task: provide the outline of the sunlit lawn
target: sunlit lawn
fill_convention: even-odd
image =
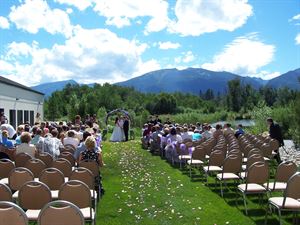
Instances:
[[[234,186],[228,186],[232,190],[224,192],[224,198],[220,197],[220,191],[219,186],[215,187],[214,179],[209,179],[209,185],[205,186],[203,181],[199,178],[192,182],[188,176],[188,171],[173,167],[158,156],[152,156],[149,152],[142,150],[139,141],[133,141],[125,143],[104,143],[104,158],[106,166],[102,169],[103,181],[106,192],[99,206],[97,218],[97,224],[148,224],[146,225],[155,224],[264,224],[265,212],[266,204],[259,205],[257,197],[250,197],[249,204],[249,216],[245,216],[242,199],[239,197],[236,201],[236,194]],[[269,224],[278,224],[277,218],[269,216]],[[291,223],[291,216],[284,216],[284,223],[288,224]]]

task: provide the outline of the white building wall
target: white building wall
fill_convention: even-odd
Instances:
[[[16,121],[14,126],[15,126],[19,125],[17,123],[18,119],[17,112],[18,110],[22,110],[23,115],[23,122],[27,122],[24,120],[25,118],[24,111],[29,111],[29,115],[28,115],[30,123],[34,123],[34,121],[30,121],[30,111],[34,111],[34,119],[38,111],[41,115],[42,120],[44,115],[43,108],[44,96],[40,94],[34,92],[10,85],[4,83],[0,83],[0,109],[4,109],[4,112],[10,123],[10,110],[16,110],[16,115],[15,117]]]

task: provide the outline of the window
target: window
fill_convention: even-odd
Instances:
[[[34,111],[30,111],[30,125],[33,126],[35,121],[34,120]]]
[[[10,110],[9,113],[9,119],[10,125],[13,125],[11,126],[16,127],[16,110]]]
[[[23,110],[18,110],[17,113],[17,126],[18,126],[23,123]]]
[[[24,122],[29,122],[30,124],[29,119],[29,111],[28,110],[24,110]]]

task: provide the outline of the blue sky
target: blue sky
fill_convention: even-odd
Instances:
[[[72,79],[82,83],[105,82],[113,83],[129,79],[157,69],[174,68],[183,69],[189,67],[200,67],[216,71],[227,71],[246,76],[251,76],[269,79],[286,72],[300,67],[300,0],[150,0],[12,0],[0,0],[0,75],[30,86],[45,82]]]

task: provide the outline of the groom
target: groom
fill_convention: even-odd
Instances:
[[[123,128],[125,136],[125,141],[128,141],[128,137],[129,127],[129,120],[127,116],[125,116],[124,119]]]

